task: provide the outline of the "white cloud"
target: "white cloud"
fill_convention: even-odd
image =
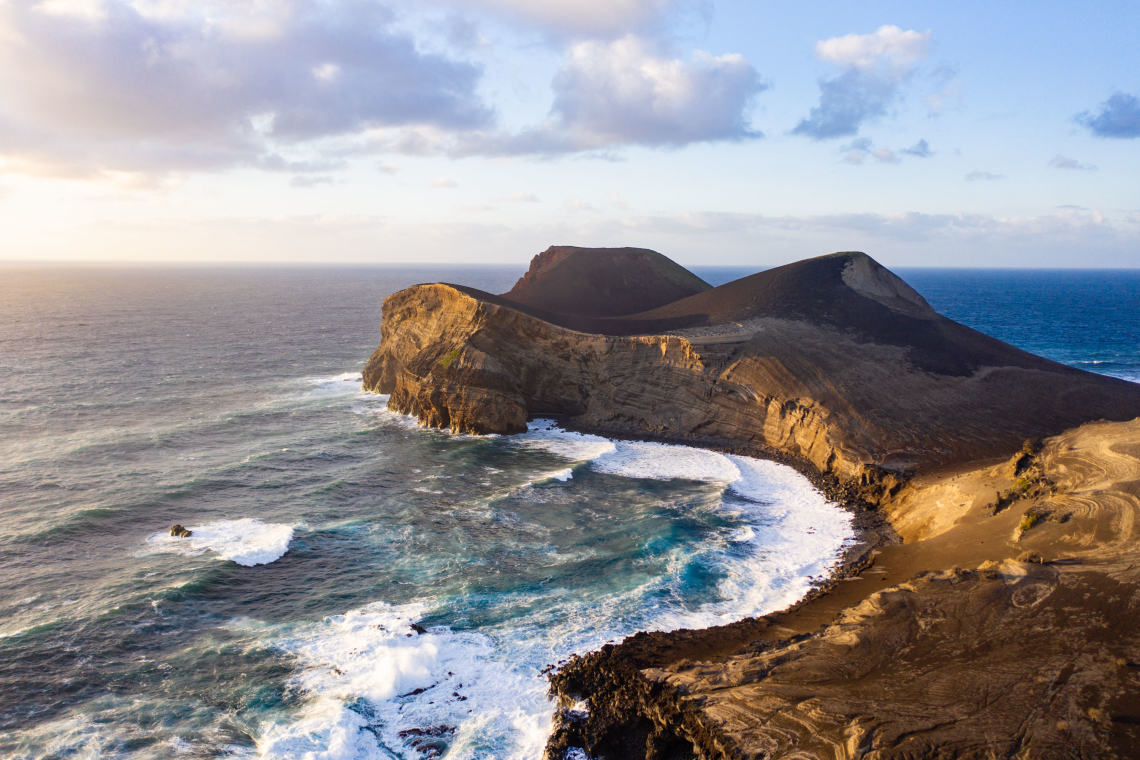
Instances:
[[[433,188],[447,189],[455,188],[459,186],[454,180],[447,178],[439,178],[429,183]]]
[[[885,73],[896,78],[900,78],[910,73],[918,62],[925,58],[930,41],[930,32],[905,31],[894,25],[883,25],[874,33],[865,35],[851,34],[821,41],[816,44],[816,54],[820,59],[862,71],[873,71]]]
[[[340,67],[337,63],[327,62],[318,66],[313,69],[313,75],[319,79],[331,82],[336,78],[340,71]]]
[[[660,55],[650,43],[631,35],[609,42],[584,41],[571,47],[567,62],[552,81],[555,97],[550,117],[538,127],[523,131],[505,144],[503,152],[539,153],[605,149],[631,144],[676,147],[694,142],[746,140],[763,136],[749,125],[748,109],[754,97],[766,88],[753,66],[739,54],[716,56],[696,50],[689,62]]]
[[[103,0],[44,0],[33,7],[35,11],[53,16],[76,18],[88,21],[101,21],[107,17],[107,10]]]
[[[582,212],[595,213],[599,211],[595,206],[578,198],[573,198],[564,204],[565,209],[572,212]]]
[[[935,82],[936,91],[927,95],[923,101],[931,118],[940,116],[945,111],[957,108],[961,105],[962,97],[962,88],[961,81],[956,70],[944,65],[936,68],[932,75]]]
[[[535,203],[539,202],[538,197],[532,193],[522,192],[517,192],[495,198],[494,200],[500,202],[520,202]]]
[[[1006,175],[998,174],[985,171],[976,170],[967,174],[964,178],[968,181],[993,181],[1006,179]]]
[[[617,209],[623,211],[628,210],[629,206],[627,201],[617,190],[610,190],[608,193],[612,206]]]
[[[900,163],[901,159],[898,158],[890,147],[885,146],[871,150],[871,155],[878,161],[882,163],[888,163],[895,164]]]
[[[904,31],[895,26],[883,26],[874,33],[863,35],[852,34],[820,41],[816,46],[817,57],[843,67],[844,73],[833,79],[820,81],[820,104],[792,130],[792,134],[823,140],[857,134],[863,123],[886,115],[888,106],[897,99],[900,83],[911,75],[919,62],[925,58],[930,40],[930,32]]]
[[[585,37],[614,37],[644,30],[659,22],[662,17],[680,5],[686,4],[686,0],[467,0],[461,4],[452,0],[454,4],[467,9],[474,6],[513,18],[531,26],[536,26],[558,36]]]
[[[251,166],[271,169],[312,165],[316,171],[328,168],[318,142],[358,134],[370,128],[421,125],[461,131],[493,124],[493,114],[476,93],[482,74],[480,66],[417,50],[416,41],[398,29],[392,13],[381,5],[343,0],[238,0],[227,2],[176,0],[107,0],[101,5],[85,0],[52,0],[38,6],[0,2],[0,87],[0,156],[20,171],[61,176],[104,176],[107,171],[167,171]],[[108,14],[102,21],[87,23],[95,11]]]

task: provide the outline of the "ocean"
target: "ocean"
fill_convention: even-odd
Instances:
[[[276,758],[538,758],[550,728],[544,668],[639,630],[706,626],[776,610],[802,597],[831,567],[852,535],[849,517],[786,466],[695,449],[570,434],[540,419],[521,437],[469,436],[419,428],[413,419],[387,411],[384,397],[360,392],[360,370],[379,341],[382,297],[417,282],[446,280],[501,293],[522,273],[522,267],[8,267],[0,268],[0,642],[0,756],[15,758],[244,756]],[[901,273],[940,311],[966,324],[1059,361],[1140,381],[1140,272],[1002,272],[907,270]],[[716,285],[752,270],[705,268],[695,271]],[[192,529],[189,539],[169,536],[174,523]]]

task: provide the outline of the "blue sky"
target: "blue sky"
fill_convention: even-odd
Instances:
[[[1140,266],[1140,7],[1133,3],[778,3],[671,0],[393,0],[385,3],[302,0],[0,0],[0,257],[24,260],[450,262],[522,263],[550,244],[650,246],[686,264],[771,265],[836,250],[861,249],[892,266]]]

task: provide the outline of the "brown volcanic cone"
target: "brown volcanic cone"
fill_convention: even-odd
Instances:
[[[707,290],[711,287],[698,277],[661,254],[651,250],[636,248],[582,248],[570,246],[552,246],[533,258],[529,270],[503,298],[516,303],[556,314],[595,317],[612,317],[650,310]]]

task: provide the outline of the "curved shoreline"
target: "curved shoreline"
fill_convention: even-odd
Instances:
[[[1140,515],[1140,418],[1125,423],[1090,422],[998,463],[988,462],[917,476],[883,511],[904,517],[903,544],[883,544],[799,602],[778,612],[715,628],[639,634],[569,662],[550,676],[552,694],[560,703],[545,758],[563,760],[570,748],[581,748],[593,756],[704,758],[793,756],[798,758],[956,756],[1127,758],[1140,737],[1140,626],[1129,610],[1140,601],[1140,571],[1133,560],[1137,543],[1132,526]],[[929,524],[913,518],[950,512],[953,519]],[[585,701],[588,712],[570,708]]]
[[[554,420],[567,431],[602,436],[610,439],[661,443],[709,450],[721,453],[771,461],[790,467],[806,479],[830,500],[852,515],[852,525],[855,535],[829,577],[816,583],[812,593],[792,606],[798,607],[838,581],[855,573],[869,561],[871,553],[881,546],[901,542],[900,538],[885,516],[865,496],[867,487],[849,481],[844,482],[832,473],[821,472],[807,459],[773,449],[760,443],[705,436],[653,433],[615,426],[589,425],[555,415],[543,415]],[[903,481],[897,481],[893,486],[895,494],[903,487]]]

